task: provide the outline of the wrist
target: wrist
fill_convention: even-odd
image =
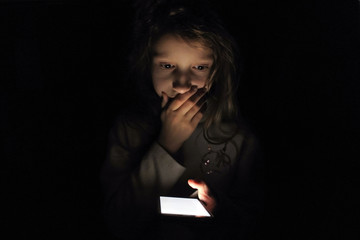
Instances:
[[[166,150],[169,154],[173,155],[178,151],[180,147],[179,147],[174,144],[169,144],[168,141],[163,141],[160,137],[157,141],[160,146]]]

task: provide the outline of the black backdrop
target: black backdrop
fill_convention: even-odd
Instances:
[[[2,197],[5,201],[2,227],[18,239],[52,239],[60,237],[84,239],[106,239],[107,235],[101,217],[101,198],[99,182],[99,171],[106,154],[107,134],[117,113],[126,102],[127,96],[122,79],[127,70],[126,59],[131,41],[130,35],[133,12],[130,1],[48,1],[7,1],[0,4],[1,70],[0,74],[1,110],[1,134],[3,154],[1,171]],[[266,163],[266,205],[263,227],[258,239],[275,236],[279,239],[360,239],[357,230],[360,220],[360,212],[357,195],[359,160],[359,50],[359,1],[342,0],[284,1],[243,0],[236,3],[227,1],[213,1],[229,30],[244,48],[245,68],[239,99],[242,111],[262,141]]]

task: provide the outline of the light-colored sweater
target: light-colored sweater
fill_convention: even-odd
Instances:
[[[213,127],[206,134],[212,138],[227,138],[227,141],[220,143],[210,141],[205,137],[203,128],[201,123],[175,155],[171,155],[163,148],[156,141],[161,124],[158,119],[150,116],[128,115],[120,115],[110,133],[108,155],[101,173],[101,180],[104,192],[105,207],[104,212],[108,224],[115,233],[120,225],[125,223],[144,224],[156,221],[157,218],[159,195],[187,197],[195,191],[187,185],[187,180],[192,178],[204,180],[211,190],[217,202],[217,208],[215,212],[215,218],[223,219],[238,218],[239,223],[252,221],[261,209],[262,193],[262,163],[259,157],[259,148],[255,137],[247,130],[240,128],[236,131],[236,124],[222,124],[221,129]]]

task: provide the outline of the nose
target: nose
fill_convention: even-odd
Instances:
[[[192,84],[191,83],[191,78],[188,74],[184,73],[178,73],[175,77],[174,81],[173,82],[173,89],[177,92],[181,94],[188,92],[191,88]]]

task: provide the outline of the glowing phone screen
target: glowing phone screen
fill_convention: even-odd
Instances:
[[[188,198],[168,197],[160,196],[160,208],[161,214],[170,215],[182,215],[186,216],[205,217],[211,217],[211,215],[205,208],[198,199],[194,198]]]

